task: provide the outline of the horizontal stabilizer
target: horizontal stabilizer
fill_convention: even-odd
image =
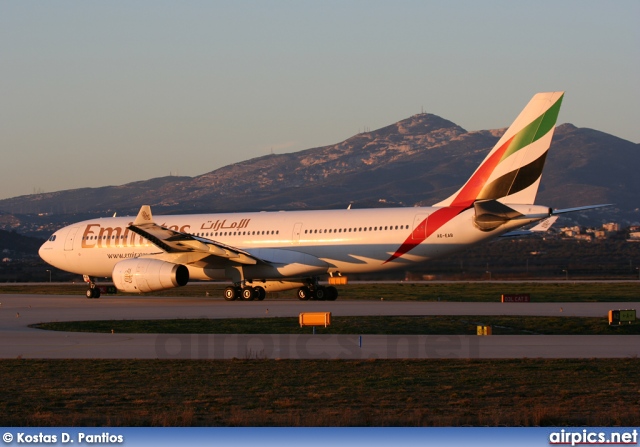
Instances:
[[[552,216],[548,218],[543,220],[537,224],[537,225],[530,229],[530,231],[535,232],[545,232],[549,230],[553,224],[557,221],[558,217],[556,216]]]
[[[587,210],[599,208],[612,206],[614,204],[600,204],[598,205],[593,205],[580,207],[570,208],[558,210],[554,210],[552,211],[552,215],[556,215]]]
[[[553,224],[558,220],[558,216],[552,216],[541,221],[535,226],[529,229],[524,229],[512,231],[501,235],[502,238],[511,237],[530,236],[537,233],[543,233],[549,230]]]
[[[511,220],[522,216],[521,213],[495,200],[488,200],[484,201],[478,201],[474,203],[475,213],[474,221],[477,227],[483,231],[490,231]]]

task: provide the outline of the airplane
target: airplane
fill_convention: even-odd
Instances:
[[[551,143],[564,92],[548,92],[535,94],[530,101],[464,185],[450,197],[430,207],[265,212],[153,216],[149,205],[142,206],[137,216],[100,218],[76,223],[58,230],[40,248],[39,253],[43,260],[60,269],[84,275],[89,287],[86,294],[89,299],[101,296],[94,278],[111,277],[118,290],[128,293],[147,293],[183,286],[192,280],[227,280],[232,284],[223,291],[225,300],[263,300],[267,293],[295,289],[300,300],[335,300],[338,296],[337,285],[346,283],[348,275],[416,268],[432,260],[562,213],[596,208],[604,205],[594,205],[557,211],[534,203],[547,153]],[[320,285],[319,280],[328,276],[329,286]]]

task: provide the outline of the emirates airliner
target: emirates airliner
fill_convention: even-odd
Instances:
[[[547,152],[550,146],[564,92],[548,92],[535,95],[465,184],[450,197],[430,207],[209,214],[153,216],[149,206],[142,206],[137,216],[94,219],[77,223],[58,230],[42,246],[38,253],[46,262],[60,269],[84,275],[89,285],[87,297],[96,298],[101,295],[94,279],[111,277],[118,290],[129,293],[153,292],[186,285],[190,280],[228,280],[231,284],[224,291],[224,299],[263,300],[268,292],[297,289],[298,299],[335,300],[339,293],[334,285],[344,283],[349,274],[370,273],[418,267],[437,257],[445,256],[469,246],[510,233],[521,227],[557,214],[603,206],[597,205],[555,211],[548,207],[534,204]],[[320,285],[318,280],[327,276],[330,286]]]

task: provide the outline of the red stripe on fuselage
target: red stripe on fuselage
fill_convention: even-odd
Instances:
[[[448,207],[444,208],[440,208],[423,220],[414,231],[398,249],[384,264],[394,260],[405,254],[420,244],[441,227],[466,209],[465,207]],[[424,237],[414,238],[415,233],[421,233],[425,235]],[[424,231],[424,226],[426,226],[426,231]]]
[[[477,170],[464,186],[454,199],[449,207],[438,209],[419,224],[407,239],[385,263],[391,262],[405,254],[423,242],[438,229],[473,204],[485,185],[491,174],[499,163],[516,135],[514,135],[508,140],[485,161]],[[426,235],[423,237],[414,237],[415,234],[421,234]],[[426,232],[424,227],[426,224]]]

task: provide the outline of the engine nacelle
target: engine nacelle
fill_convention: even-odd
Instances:
[[[114,267],[112,274],[112,278],[116,287],[122,291],[132,293],[140,293],[158,291],[186,285],[189,280],[189,272],[186,266],[154,259],[140,258],[136,258],[118,262]]]

